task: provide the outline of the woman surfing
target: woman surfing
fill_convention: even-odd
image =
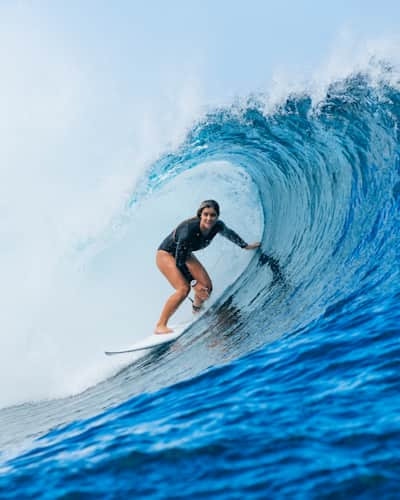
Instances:
[[[167,326],[170,318],[188,295],[192,286],[195,295],[192,307],[194,313],[199,312],[204,301],[208,299],[212,291],[212,282],[206,270],[200,262],[193,254],[193,252],[207,247],[216,235],[220,234],[242,248],[248,250],[253,250],[260,246],[259,242],[248,244],[236,233],[225,225],[223,221],[219,219],[220,209],[218,203],[214,200],[206,200],[201,203],[196,216],[184,221],[166,237],[157,250],[156,261],[158,267],[175,290],[165,303],[155,330],[156,334],[172,333],[172,329]]]

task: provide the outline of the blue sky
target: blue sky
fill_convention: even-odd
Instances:
[[[215,79],[215,85],[228,86],[253,81],[257,85],[269,76],[274,67],[280,66],[306,70],[322,61],[342,32],[352,33],[354,37],[362,39],[396,36],[399,32],[400,12],[400,3],[396,1],[342,0],[331,2],[317,2],[313,0],[269,1],[252,0],[246,1],[207,0],[152,1],[89,2],[65,2],[64,9],[61,2],[37,3],[49,22],[54,22],[67,39],[73,39],[88,57],[92,56],[99,64],[112,61],[122,72],[130,60],[131,66],[157,76],[157,67],[170,64],[205,72]]]
[[[85,1],[71,0],[67,2],[42,1],[30,2],[4,2],[0,7],[3,21],[14,21],[16,30],[25,25],[44,34],[44,43],[54,44],[97,74],[99,78],[110,78],[110,71],[121,86],[126,84],[136,92],[156,92],[162,85],[162,79],[181,73],[183,77],[190,74],[199,79],[210,96],[254,90],[266,84],[275,70],[291,72],[308,72],[323,63],[343,35],[359,41],[377,38],[393,38],[398,36],[400,17],[400,2],[393,0],[374,1],[370,0],[338,0],[334,2],[317,2],[313,0],[247,1],[223,0],[117,1],[93,0]]]

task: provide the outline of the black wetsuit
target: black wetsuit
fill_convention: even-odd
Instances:
[[[220,220],[218,220],[207,235],[203,234],[200,229],[200,219],[196,217],[181,223],[161,244],[158,249],[166,251],[175,256],[177,267],[189,283],[194,279],[186,265],[186,261],[191,252],[202,249],[208,246],[216,234],[220,234],[228,239],[242,248],[246,247],[247,243],[236,233],[230,229]]]

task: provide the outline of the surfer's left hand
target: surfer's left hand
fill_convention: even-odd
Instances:
[[[260,247],[261,243],[260,242],[256,242],[252,244],[248,244],[245,248],[244,246],[244,249],[249,250],[253,250]]]

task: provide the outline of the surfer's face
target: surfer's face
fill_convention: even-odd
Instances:
[[[206,207],[202,210],[200,218],[200,225],[202,229],[208,230],[212,228],[215,224],[218,218],[218,216],[216,212],[213,208]]]

